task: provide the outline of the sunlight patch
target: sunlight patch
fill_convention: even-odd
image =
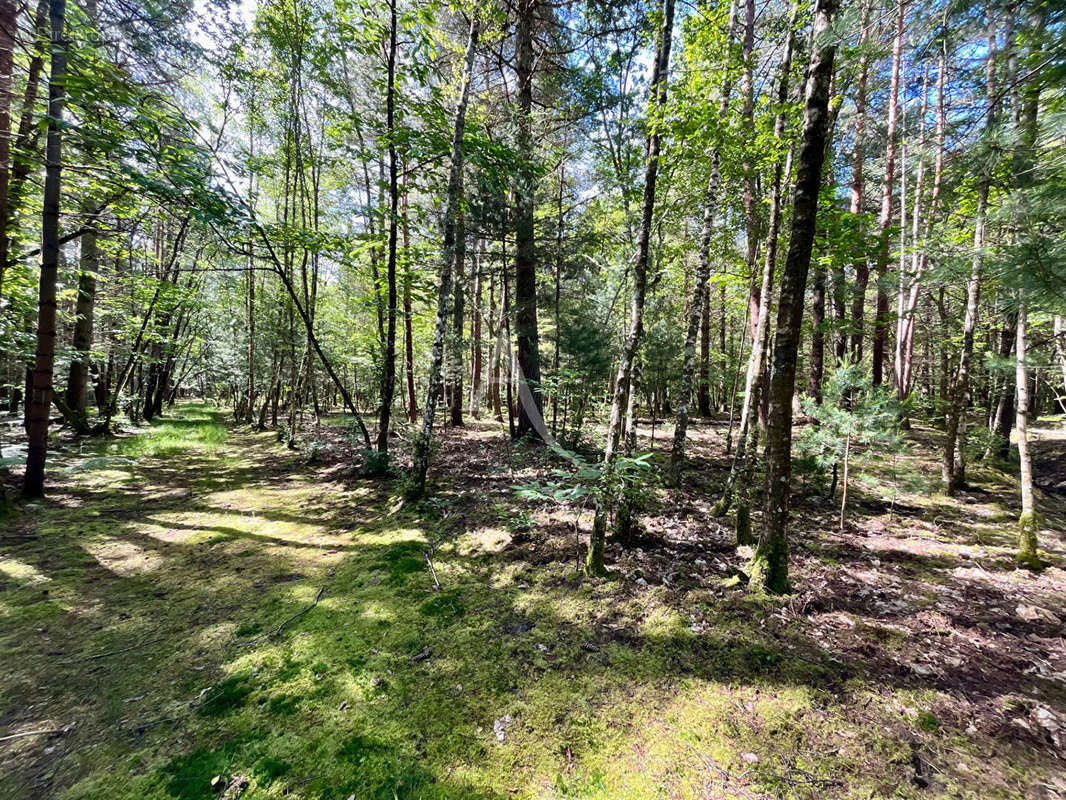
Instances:
[[[479,553],[497,553],[503,550],[511,540],[510,534],[502,528],[496,527],[483,527],[474,530],[460,537],[456,544],[458,552],[464,556]]]
[[[161,566],[163,559],[157,554],[147,551],[133,543],[112,537],[102,537],[83,545],[98,563],[110,571],[125,577],[152,572]]]
[[[52,579],[42,573],[35,567],[29,564],[13,559],[0,559],[0,572],[12,579],[20,583],[32,585],[38,585],[49,581]]]

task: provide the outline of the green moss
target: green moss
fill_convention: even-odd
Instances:
[[[239,674],[228,677],[217,686],[207,692],[202,702],[198,707],[198,713],[204,716],[217,716],[229,713],[242,706],[253,689],[251,682],[251,676],[247,674]]]
[[[163,767],[162,772],[165,777],[167,790],[171,796],[184,800],[198,800],[213,796],[211,782],[214,777],[226,774],[233,759],[234,753],[238,746],[238,742],[230,742],[218,749],[198,749],[187,755],[176,758]]]
[[[748,666],[756,671],[774,667],[780,664],[783,658],[782,654],[776,650],[768,648],[760,644],[753,645],[744,652],[743,657]]]
[[[918,724],[920,729],[928,733],[937,733],[940,729],[940,722],[936,716],[931,712],[927,711],[921,711],[918,716]]]
[[[300,701],[297,697],[285,694],[280,694],[271,697],[267,702],[267,706],[270,712],[282,716],[291,715],[297,711],[299,707]]]
[[[268,782],[276,780],[290,773],[293,767],[290,764],[278,758],[267,756],[257,762],[255,770],[257,774]]]
[[[466,610],[461,601],[462,592],[456,591],[440,592],[420,606],[420,611],[423,615],[435,617],[443,624],[449,624],[466,614]]]
[[[1037,534],[1040,528],[1040,521],[1036,513],[1022,513],[1018,521],[1018,550],[1016,558],[1018,565],[1026,569],[1039,570],[1043,568],[1043,564],[1038,554]]]
[[[388,572],[390,585],[400,586],[405,583],[409,575],[428,569],[423,553],[423,544],[415,541],[401,541],[389,547],[385,553],[380,567]]]

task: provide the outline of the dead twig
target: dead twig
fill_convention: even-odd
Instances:
[[[58,663],[65,665],[70,664],[82,663],[88,661],[97,660],[113,656],[130,652],[161,641],[168,637],[164,635],[141,641],[140,643],[128,647],[78,658],[66,660]]]
[[[312,603],[289,617],[283,621],[271,631],[254,638],[247,641],[238,643],[238,647],[247,647],[262,641],[279,636],[284,629],[291,624],[308,613],[317,606],[324,595],[328,584],[324,584],[318,591]]]
[[[431,556],[431,552],[428,550],[423,550],[423,553],[431,572],[432,577],[435,585],[435,590],[441,591],[442,587],[439,581]],[[434,551],[437,548],[433,548]]]
[[[0,737],[0,742],[5,741],[34,736],[43,735],[57,735],[65,733],[66,729],[44,729],[40,730],[26,731]]]

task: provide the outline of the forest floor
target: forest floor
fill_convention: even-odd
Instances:
[[[607,550],[615,580],[587,581],[576,572],[575,510],[519,499],[512,486],[548,478],[559,465],[544,449],[512,449],[497,422],[444,432],[434,501],[405,505],[396,482],[362,479],[349,468],[343,425],[322,430],[316,447],[289,452],[269,434],[231,426],[223,410],[188,404],[147,429],[104,445],[67,441],[51,461],[51,496],[0,522],[0,798],[334,798],[492,800],[519,798],[1066,798],[1066,503],[1066,436],[1060,421],[1040,423],[1034,446],[1047,569],[1038,575],[1014,569],[1017,483],[995,468],[970,467],[971,488],[955,500],[937,493],[936,431],[915,426],[909,454],[869,460],[868,477],[855,483],[847,526],[806,477],[798,477],[792,541],[792,596],[761,600],[725,580],[747,557],[732,545],[729,522],[708,516],[730,462],[724,452],[725,422],[694,426],[690,480],[682,492],[653,489],[640,547]],[[653,449],[663,452],[670,442],[658,428]],[[652,447],[651,429],[641,429],[641,449]]]

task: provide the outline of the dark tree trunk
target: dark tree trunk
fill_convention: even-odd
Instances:
[[[700,355],[699,372],[697,384],[697,402],[699,415],[705,418],[710,417],[712,413],[710,386],[710,347],[711,329],[710,296],[710,285],[704,286],[702,301],[700,331]]]
[[[98,268],[97,232],[94,228],[82,235],[75,320],[72,341],[73,355],[71,360],[65,402],[70,411],[83,418],[86,411],[86,392],[89,369],[89,353],[92,347],[96,285],[95,274]]]
[[[8,194],[11,162],[10,132],[12,98],[13,56],[17,32],[17,17],[18,11],[14,0],[0,0],[0,131],[4,135],[0,135],[0,298],[2,298],[3,278],[8,258],[8,224],[10,215]]]
[[[479,419],[482,393],[483,356],[482,351],[482,316],[483,282],[482,274],[485,248],[483,239],[479,239],[478,248],[475,258],[474,271],[473,306],[471,310],[471,359],[472,365],[470,401],[470,412],[475,419]]]
[[[826,272],[823,266],[815,269],[813,284],[813,295],[811,307],[812,325],[812,331],[810,363],[809,395],[820,405],[822,398],[822,383],[824,371],[825,331],[824,331],[826,300]]]
[[[517,437],[542,438],[543,418],[537,311],[534,212],[535,179],[532,133],[532,94],[534,69],[533,32],[539,0],[519,0],[516,30],[516,56],[515,69],[517,82],[518,124],[517,146],[522,163],[515,189],[515,235],[516,243],[514,308],[519,380],[518,389],[519,399]]]
[[[30,393],[27,398],[28,418],[28,438],[27,461],[22,491],[23,496],[29,498],[40,497],[44,494],[45,463],[52,396],[56,330],[56,288],[59,254],[59,219],[61,194],[62,136],[67,56],[66,43],[64,38],[65,0],[50,0],[51,58],[49,89],[49,117],[46,154],[45,181],[42,221],[42,255],[39,285],[39,300],[36,353]]]
[[[384,359],[382,372],[377,447],[378,453],[387,453],[392,408],[395,388],[396,350],[397,282],[396,274],[399,197],[395,120],[395,81],[397,46],[397,19],[396,0],[390,0],[390,21],[387,69],[386,121],[388,138],[389,202],[389,225],[386,276],[388,297]]]
[[[405,171],[402,213],[403,257],[404,272],[403,279],[404,342],[405,348],[405,372],[407,395],[407,410],[409,421],[413,423],[417,420],[418,412],[414,373],[413,335],[412,275],[410,245],[410,232]]]
[[[806,283],[814,241],[818,201],[829,119],[828,104],[836,47],[835,40],[827,35],[836,7],[836,0],[817,0],[812,35],[812,47],[806,87],[802,140],[797,163],[797,176],[793,202],[791,239],[782,278],[771,375],[768,393],[769,403],[766,456],[766,482],[763,522],[756,552],[749,567],[752,588],[778,593],[788,591],[788,555],[787,532],[791,469],[792,407]]]

